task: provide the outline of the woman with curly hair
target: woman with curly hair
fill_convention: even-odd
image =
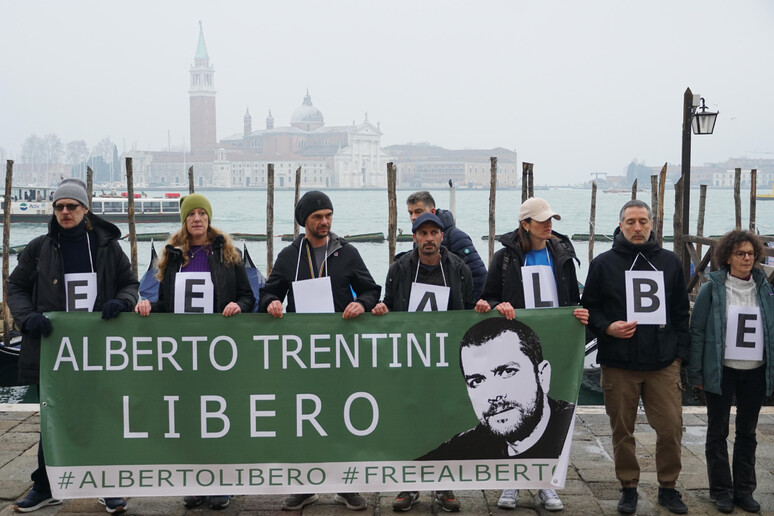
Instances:
[[[182,226],[170,239],[163,252],[158,264],[159,271],[156,278],[160,281],[158,300],[152,304],[147,299],[139,301],[134,310],[143,316],[147,316],[152,312],[193,313],[222,313],[226,318],[243,312],[252,313],[255,300],[240,253],[234,246],[228,236],[210,225],[213,209],[204,195],[192,194],[182,198],[180,211]],[[186,508],[196,507],[209,500],[210,509],[224,509],[229,505],[230,495],[183,497]],[[203,287],[197,292],[198,298],[186,300],[184,294],[186,281],[194,280]]]
[[[689,383],[705,391],[708,420],[705,448],[710,494],[720,512],[731,513],[735,504],[748,512],[759,512],[761,506],[752,496],[757,485],[755,472],[756,426],[764,396],[771,396],[774,385],[774,292],[763,271],[756,265],[763,255],[763,247],[759,239],[749,231],[735,230],[723,235],[716,247],[712,261],[721,269],[709,273],[708,281],[702,286],[693,309],[690,323],[691,349],[687,371]],[[737,407],[732,468],[729,464],[727,445],[730,409],[735,398]]]

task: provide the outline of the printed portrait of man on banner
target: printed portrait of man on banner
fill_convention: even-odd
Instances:
[[[454,436],[418,460],[456,460],[522,458],[559,458],[574,414],[575,404],[561,400],[555,400],[548,396],[551,374],[551,364],[544,359],[539,338],[533,330],[519,321],[495,318],[478,322],[466,332],[460,343],[460,366],[472,406],[479,420],[478,426]]]

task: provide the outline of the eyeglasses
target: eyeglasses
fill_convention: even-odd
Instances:
[[[79,203],[74,203],[70,204],[56,204],[53,206],[54,210],[60,212],[64,210],[65,208],[70,212],[74,211],[80,207],[82,205]]]
[[[753,251],[748,252],[746,251],[737,251],[732,254],[738,258],[743,259],[748,256],[752,258],[756,257],[755,256],[755,252]]]

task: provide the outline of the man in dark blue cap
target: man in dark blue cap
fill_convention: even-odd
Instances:
[[[434,213],[426,212],[415,218],[412,225],[413,238],[416,245],[413,251],[405,253],[391,265],[386,279],[384,300],[376,305],[371,312],[377,315],[383,315],[391,311],[438,311],[472,309],[475,305],[471,272],[462,259],[441,245],[443,238],[443,223]],[[406,491],[399,493],[393,502],[393,510],[398,511],[406,511],[419,501],[419,491]],[[446,490],[436,492],[435,499],[445,511],[455,512],[460,510],[461,504],[452,491]]]

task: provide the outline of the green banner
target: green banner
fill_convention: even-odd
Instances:
[[[346,321],[338,314],[287,314],[280,320],[264,314],[241,314],[237,316],[153,314],[145,319],[130,312],[108,322],[91,313],[50,313],[54,332],[41,343],[41,409],[44,450],[54,497],[246,494],[564,486],[574,410],[581,379],[584,353],[584,328],[572,315],[572,308],[517,311],[515,324],[493,312],[484,316],[474,312],[392,313],[379,317],[368,314]]]

